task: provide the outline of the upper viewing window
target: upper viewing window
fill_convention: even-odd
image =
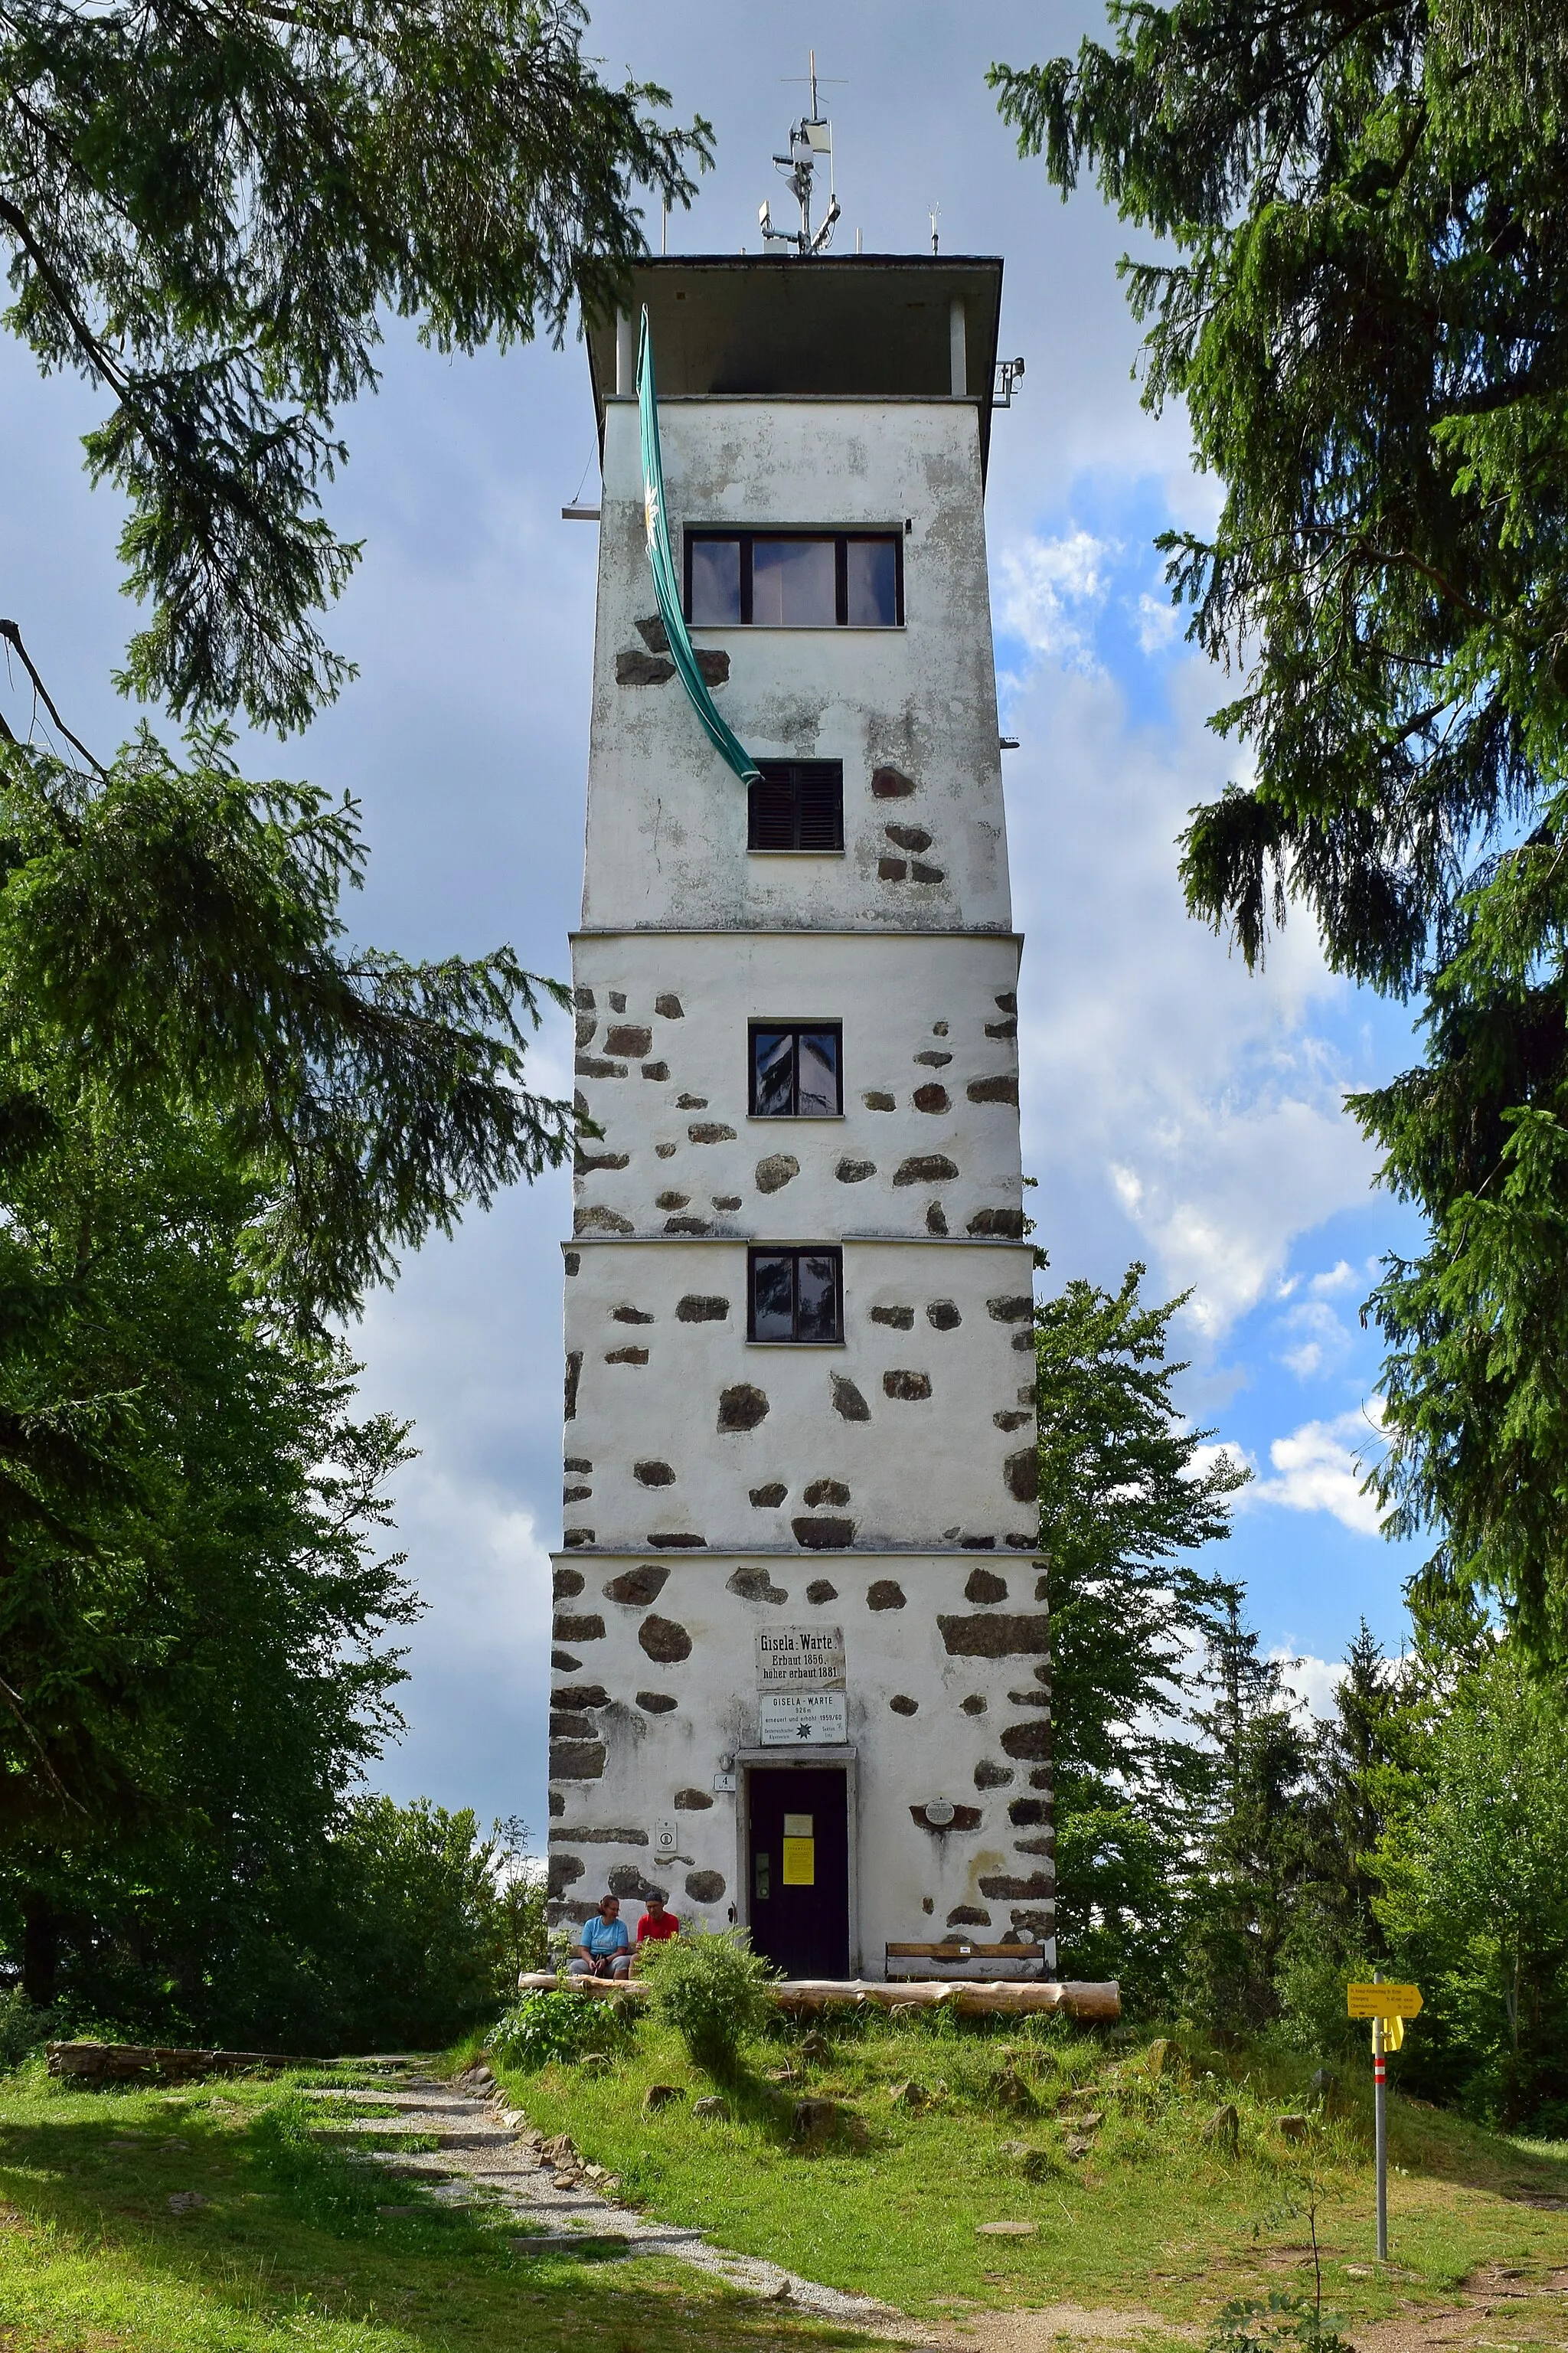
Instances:
[[[828,760],[779,761],[763,759],[758,763],[761,779],[749,787],[748,849],[752,851],[841,852],[843,846],[843,762]]]
[[[841,1114],[840,1066],[841,1030],[839,1023],[782,1026],[754,1022],[751,1026],[751,1116],[760,1117],[825,1118]]]
[[[842,1342],[842,1251],[837,1247],[752,1249],[749,1253],[748,1337],[753,1342],[835,1343]]]
[[[897,533],[727,533],[693,530],[685,534],[687,619],[693,625],[784,628],[892,628],[903,625],[902,540]]]

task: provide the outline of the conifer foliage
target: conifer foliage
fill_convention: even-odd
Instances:
[[[1335,968],[1418,1005],[1426,1037],[1423,1065],[1352,1106],[1385,1154],[1385,1182],[1424,1211],[1431,1243],[1415,1262],[1394,1265],[1373,1303],[1390,1346],[1384,1493],[1395,1532],[1436,1531],[1432,1584],[1490,1589],[1538,1657],[1568,1657],[1568,972],[1563,962],[1568,810],[1568,420],[1562,355],[1568,326],[1568,48],[1554,0],[1111,0],[1111,39],[1037,66],[993,68],[1003,113],[1065,195],[1087,171],[1127,223],[1166,241],[1163,255],[1121,265],[1144,335],[1145,402],[1184,401],[1198,459],[1225,487],[1214,537],[1169,535],[1170,578],[1200,647],[1237,673],[1237,690],[1214,723],[1246,746],[1253,779],[1194,813],[1184,849],[1188,902],[1258,961],[1292,900],[1310,911]]]

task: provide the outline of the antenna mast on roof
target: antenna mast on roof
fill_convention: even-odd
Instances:
[[[834,185],[832,124],[819,113],[818,85],[814,48],[808,52],[809,68],[810,111],[790,128],[788,154],[775,154],[773,160],[787,179],[801,210],[798,233],[773,228],[769,201],[764,200],[758,213],[766,251],[775,245],[791,248],[800,258],[815,258],[826,249],[841,213]],[[813,179],[816,158],[826,154],[829,171],[829,206],[821,226],[813,233],[811,226]]]

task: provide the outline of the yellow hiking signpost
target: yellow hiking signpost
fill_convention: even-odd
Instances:
[[[1373,1983],[1350,1984],[1347,1989],[1348,2016],[1371,2019],[1373,2059],[1378,2261],[1388,2261],[1386,2175],[1386,2051],[1402,2047],[1405,2020],[1417,2017],[1423,2007],[1423,1996],[1415,1986],[1384,1981],[1379,1976]]]

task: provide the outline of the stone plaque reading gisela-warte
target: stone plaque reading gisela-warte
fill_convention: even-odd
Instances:
[[[841,1691],[845,1690],[845,1657],[842,1630],[838,1627],[784,1627],[758,1630],[755,1640],[757,1682],[760,1693],[776,1692]]]

